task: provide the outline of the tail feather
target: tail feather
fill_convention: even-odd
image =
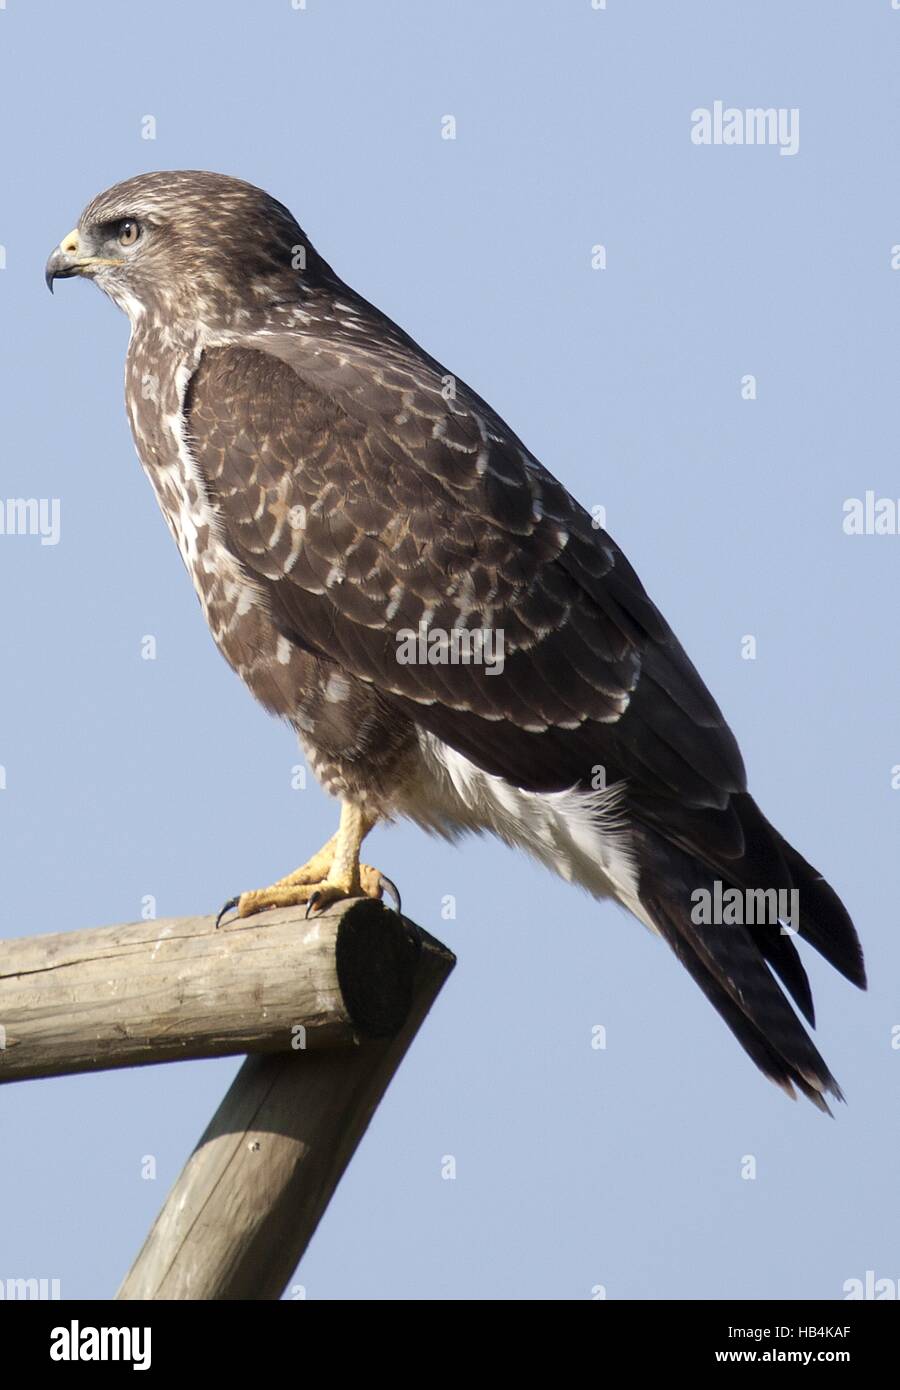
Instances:
[[[815,1010],[808,976],[792,940],[788,935],[773,932],[767,928],[750,926],[748,930],[760,953],[788,991],[800,1011],[810,1026],[815,1027]]]
[[[841,1090],[772,973],[774,969],[809,1022],[815,1019],[808,979],[792,941],[778,926],[713,924],[697,920],[695,890],[714,892],[716,874],[696,857],[673,844],[656,831],[644,827],[634,834],[641,906],[761,1071],[792,1095],[797,1090],[827,1112],[826,1094],[842,1101]],[[846,934],[849,918],[833,891],[819,878],[815,900],[809,890],[810,867],[778,836],[780,855],[799,879],[801,864],[806,873],[800,884],[802,935],[850,978],[860,982],[861,954],[854,956]],[[816,917],[816,904],[831,910],[822,919]],[[840,904],[841,916],[834,913],[833,902]],[[857,938],[850,924],[853,943]]]
[[[815,1084],[782,1056],[762,1031],[735,1002],[702,961],[699,956],[682,937],[669,937],[675,953],[698,984],[751,1059],[765,1076],[783,1089],[791,1098],[795,1098],[795,1088],[826,1113],[832,1114],[823,1094],[823,1088],[837,1099],[843,1099],[840,1089],[823,1062],[824,1078],[820,1076]]]
[[[839,897],[829,883],[786,841],[774,831],[782,854],[788,865],[795,885],[799,891],[800,912],[798,927],[799,935],[817,950],[843,976],[864,990],[867,983],[862,948],[851,919]]]

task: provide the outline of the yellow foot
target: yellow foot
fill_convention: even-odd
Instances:
[[[323,850],[301,868],[266,888],[244,892],[224,905],[219,915],[217,925],[228,911],[236,909],[238,917],[243,918],[271,909],[308,903],[307,916],[343,899],[366,896],[380,900],[386,890],[400,908],[400,897],[395,885],[376,868],[365,864],[358,865],[358,875],[330,878],[322,861]]]
[[[236,908],[239,917],[244,918],[269,909],[308,903],[307,916],[343,899],[364,896],[380,899],[386,889],[395,900],[399,912],[401,900],[393,883],[374,868],[359,862],[361,842],[374,823],[374,818],[357,805],[343,802],[339,830],[305,865],[266,888],[244,893],[226,903],[219,914],[217,926],[229,910]]]

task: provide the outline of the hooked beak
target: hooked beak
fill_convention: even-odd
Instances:
[[[119,259],[80,255],[80,242],[79,233],[76,228],[66,236],[57,248],[51,254],[45,267],[45,281],[52,294],[55,280],[80,275],[89,275],[94,267],[105,265],[123,265],[124,261]]]

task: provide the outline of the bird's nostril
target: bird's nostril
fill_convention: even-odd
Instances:
[[[73,231],[65,237],[60,246],[63,253],[73,255],[78,252],[79,242],[77,231]]]

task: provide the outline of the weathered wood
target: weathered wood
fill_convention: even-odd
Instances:
[[[303,906],[216,926],[212,917],[163,920],[0,942],[0,1082],[98,1069],[260,1051],[284,1052],[354,1044],[358,1035],[382,1037],[395,1033],[409,1012],[418,947],[415,930],[376,901],[341,903],[307,922]]]
[[[278,1057],[252,1057],[246,1061],[165,1202],[151,1232],[117,1295],[118,1299],[276,1299],[281,1295],[397,1067],[456,960],[448,950],[425,933],[419,933],[420,951],[411,1010],[403,1028],[393,1040],[365,1042],[355,1049]]]

